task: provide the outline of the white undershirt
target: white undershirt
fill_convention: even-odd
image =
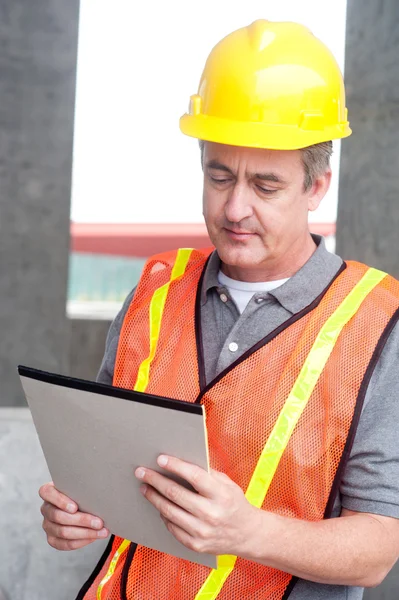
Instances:
[[[290,278],[265,282],[245,282],[232,279],[227,276],[219,269],[218,276],[218,280],[220,284],[227,288],[231,296],[235,302],[241,314],[255,293],[266,292],[275,289],[285,283]]]

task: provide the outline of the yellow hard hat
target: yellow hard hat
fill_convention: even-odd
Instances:
[[[186,135],[205,140],[231,145],[286,150],[303,148],[320,142],[346,137],[351,134],[345,106],[345,93],[343,79],[339,68],[329,49],[305,27],[296,23],[259,20],[230,34],[219,42],[213,49],[207,60],[200,82],[198,94],[191,96],[189,112],[180,118],[180,129]]]

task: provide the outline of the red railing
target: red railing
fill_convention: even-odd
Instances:
[[[71,222],[71,250],[76,252],[123,256],[146,257],[159,252],[181,247],[195,247],[199,248],[211,245],[208,235],[204,224],[86,224]],[[309,228],[313,232],[326,236],[335,235],[335,223],[312,223]]]

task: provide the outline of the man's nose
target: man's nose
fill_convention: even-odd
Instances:
[[[225,213],[226,217],[230,222],[237,223],[253,215],[253,211],[248,192],[246,186],[237,183],[231,190],[225,206]]]

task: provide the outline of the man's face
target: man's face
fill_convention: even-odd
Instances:
[[[205,142],[203,161],[204,179],[203,212],[210,239],[217,249],[227,274],[237,279],[251,281],[288,276],[290,268],[294,266],[305,246],[313,243],[308,232],[308,210],[315,210],[328,189],[331,173],[327,173],[316,181],[310,190],[304,191],[304,170],[300,151],[281,151],[247,148]]]

